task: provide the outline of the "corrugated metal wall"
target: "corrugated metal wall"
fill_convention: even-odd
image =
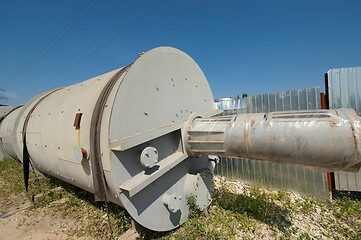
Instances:
[[[217,108],[217,109],[221,109],[225,111],[227,111],[236,112],[237,110],[244,109],[246,108],[245,103],[245,99],[235,98],[222,98],[220,99],[216,99],[215,101]]]
[[[328,78],[328,82],[329,104],[330,109],[341,108],[351,108],[355,109],[358,115],[361,116],[361,67],[355,67],[351,68],[344,68],[332,69],[327,72]],[[361,191],[361,170],[357,173],[335,172],[335,184],[336,190]]]
[[[230,158],[222,158],[216,169],[216,174],[231,178],[239,179],[250,182],[257,182],[275,188],[287,188],[301,193],[313,195],[324,199],[328,199],[328,191],[327,174],[314,171],[300,167],[284,165],[253,160]],[[239,106],[239,109],[232,110],[226,107],[225,114],[248,113],[256,113],[277,111],[298,110],[320,109],[320,87],[309,88],[266,94],[248,97],[243,99],[224,99],[224,104],[220,103],[221,99],[217,100],[217,106],[221,108],[225,106]]]

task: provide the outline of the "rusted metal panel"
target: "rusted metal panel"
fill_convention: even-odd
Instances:
[[[334,109],[343,107],[352,108],[356,111],[359,116],[361,115],[361,67],[352,67],[350,68],[341,68],[331,69],[327,72],[326,77],[328,81],[326,87],[328,91],[329,99],[328,97],[329,105],[329,109]],[[357,191],[361,191],[361,170],[357,173],[351,173],[335,172],[335,188],[338,190]]]

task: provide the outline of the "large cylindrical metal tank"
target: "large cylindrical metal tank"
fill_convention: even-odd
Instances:
[[[296,117],[302,113],[289,113],[290,117],[263,114],[253,115],[241,115],[231,118],[213,118],[218,114],[208,82],[198,65],[186,54],[179,50],[168,47],[159,47],[151,50],[143,54],[132,64],[72,86],[50,90],[37,96],[5,117],[0,126],[0,136],[4,147],[10,156],[24,162],[24,167],[30,161],[35,169],[45,174],[58,178],[93,193],[97,200],[111,201],[125,208],[136,222],[149,229],[157,231],[172,230],[187,220],[189,212],[188,197],[194,197],[196,205],[203,210],[211,202],[212,180],[215,161],[206,154],[213,154],[254,158],[270,161],[307,166],[314,168],[327,170],[357,168],[360,162],[360,120],[356,117],[337,118],[337,112],[317,113],[327,119],[307,113],[313,117],[304,119]],[[312,133],[317,131],[332,136],[336,136],[335,141],[343,140],[342,145],[334,144],[323,149],[322,144],[306,144],[318,142]],[[314,152],[320,151],[319,161],[313,161],[310,149]],[[336,152],[323,153],[334,147]],[[333,118],[340,121],[328,121]]]
[[[95,194],[99,200],[104,200],[102,189],[105,185],[106,198],[115,203],[124,206],[137,222],[150,229],[160,231],[169,230],[178,226],[188,218],[188,209],[186,197],[198,189],[187,188],[185,182],[199,183],[202,169],[208,168],[210,164],[207,156],[195,160],[188,157],[184,149],[182,126],[193,112],[212,113],[216,111],[212,94],[205,76],[199,67],[188,55],[174,48],[162,47],[148,51],[140,57],[133,64],[71,86],[52,90],[37,96],[20,109],[15,123],[9,117],[9,122],[3,125],[15,124],[12,135],[16,136],[11,153],[23,162],[23,140],[25,136],[27,149],[33,166],[39,171],[63,180]],[[206,183],[199,187],[205,187],[205,206],[211,190],[211,178],[204,177]],[[147,151],[155,151],[156,155],[149,160]]]
[[[20,111],[21,111],[21,106],[17,107],[11,107],[5,106],[7,107],[1,107],[0,111],[0,161],[4,158],[2,157],[7,157],[16,158],[16,155],[13,142],[14,141],[13,130]],[[5,122],[3,120],[6,118]]]

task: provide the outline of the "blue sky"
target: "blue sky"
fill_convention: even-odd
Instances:
[[[244,93],[251,95],[317,86],[324,90],[324,73],[330,68],[361,66],[361,1],[258,1],[172,0],[136,0],[132,1],[94,0],[2,0],[0,4],[0,27],[1,31],[0,44],[0,88],[6,90],[5,95],[8,99],[3,104],[16,105],[24,103],[37,94],[51,88],[74,84],[123,66],[135,60],[138,53],[160,46],[171,46],[181,49],[191,56],[201,67],[209,82],[215,98],[234,96]]]

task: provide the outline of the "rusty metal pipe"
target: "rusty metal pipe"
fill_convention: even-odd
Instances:
[[[334,110],[300,111],[247,114],[242,114],[229,117],[195,118],[188,127],[187,136],[187,149],[189,154],[193,156],[200,156],[204,154],[261,160],[284,164],[297,165],[309,168],[328,172],[335,171],[348,171],[355,172],[359,170],[361,163],[361,130],[360,119],[353,109],[340,109]]]

